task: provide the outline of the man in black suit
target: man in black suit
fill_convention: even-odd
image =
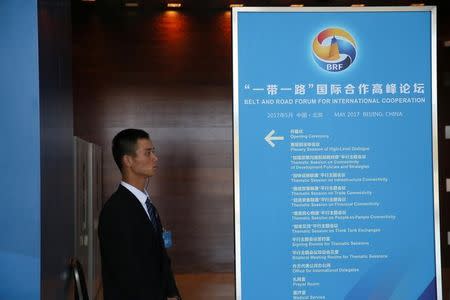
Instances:
[[[104,300],[156,300],[181,299],[174,278],[171,268],[170,261],[163,243],[161,222],[145,188],[147,180],[154,175],[157,169],[157,158],[155,154],[155,149],[149,136],[145,131],[137,129],[127,129],[118,133],[113,139],[112,150],[114,159],[122,174],[122,181],[117,190],[105,204],[100,215],[98,231],[100,242],[104,296]]]

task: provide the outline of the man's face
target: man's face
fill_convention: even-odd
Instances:
[[[146,177],[150,177],[155,174],[158,167],[157,163],[158,159],[155,153],[155,148],[152,143],[151,139],[138,139],[136,149],[135,156],[130,156],[131,162],[131,171],[139,176]]]

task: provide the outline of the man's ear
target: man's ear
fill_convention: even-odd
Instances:
[[[122,163],[124,167],[129,167],[127,168],[131,167],[132,163],[132,157],[129,155],[124,155],[122,158]]]

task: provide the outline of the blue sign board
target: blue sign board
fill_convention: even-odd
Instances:
[[[303,299],[350,300],[373,299],[442,299],[440,267],[436,144],[435,7],[409,8],[391,8],[300,8],[238,8],[233,11],[235,193],[237,300]]]
[[[2,172],[0,183],[1,194],[0,199],[0,300],[38,300],[41,295],[41,214],[40,115],[39,103],[38,8],[38,1],[1,0],[0,5],[0,139],[0,168]]]

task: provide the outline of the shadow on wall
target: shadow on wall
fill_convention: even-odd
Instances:
[[[176,265],[192,265],[193,262],[200,262],[202,258],[196,250],[202,247],[201,235],[202,231],[198,223],[198,215],[201,210],[201,203],[198,201],[199,197],[195,184],[198,177],[196,173],[197,167],[196,158],[195,154],[184,145],[182,146],[178,143],[170,142],[164,146],[159,159],[160,172],[155,179],[156,182],[150,186],[159,210],[166,229],[172,231],[173,241],[173,246],[169,251],[172,257],[174,271],[192,272],[196,270],[180,270]]]

